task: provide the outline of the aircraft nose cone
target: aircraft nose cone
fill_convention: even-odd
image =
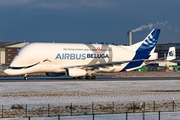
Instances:
[[[4,72],[5,74],[10,75],[20,75],[21,71],[17,70],[9,69],[5,69]]]
[[[5,74],[10,75],[10,70],[9,69],[5,69],[4,72]]]

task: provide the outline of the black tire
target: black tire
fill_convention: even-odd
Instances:
[[[78,77],[78,79],[83,79],[83,76],[79,76],[81,77]]]
[[[87,79],[88,79],[92,78],[89,76],[84,77]]]
[[[96,79],[96,76],[92,76],[91,79]]]

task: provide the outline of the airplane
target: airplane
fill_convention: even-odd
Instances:
[[[176,52],[175,47],[170,47],[167,55],[166,61],[172,62],[175,63],[179,63],[180,61],[180,60],[176,60]]]
[[[171,61],[175,59],[176,59],[176,54],[175,47],[169,47],[168,53],[167,56],[166,61]]]
[[[167,66],[167,63],[171,63],[169,62],[174,63],[176,63],[173,61],[178,61],[173,59],[176,59],[176,52],[175,47],[169,47],[169,49],[167,53],[167,56],[162,58],[158,58],[157,60],[149,60],[144,62],[147,62],[146,65],[153,64],[157,64],[163,66]]]
[[[163,58],[160,58],[156,60],[149,60],[146,62],[150,62],[154,63],[159,62],[170,61],[168,62],[174,61],[175,58],[176,60],[176,52],[175,47],[169,47],[169,49],[167,53],[167,56]]]
[[[154,52],[158,39],[160,33],[160,29],[153,29],[145,39],[130,46],[119,46],[107,44],[90,44],[68,43],[32,43],[28,44],[20,49],[15,56],[9,67],[3,71],[8,75],[24,75],[24,79],[27,80],[28,78],[28,74],[33,73],[46,73],[47,76],[57,76],[66,75],[74,78],[75,79],[81,79],[85,76],[86,79],[96,79],[95,73],[102,72],[100,73],[107,72],[115,72],[130,71],[139,68],[148,63],[148,60],[153,60],[157,59],[157,53]]]

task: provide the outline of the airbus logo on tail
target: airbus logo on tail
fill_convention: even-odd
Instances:
[[[107,54],[88,54],[82,53],[84,54],[72,53],[60,53],[62,54],[58,53],[55,59],[70,60],[84,60],[88,58],[109,58],[109,55]]]
[[[169,56],[173,56],[174,55],[173,51],[170,51],[169,54]]]

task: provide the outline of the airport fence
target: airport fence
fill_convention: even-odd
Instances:
[[[173,101],[159,101],[141,102],[137,102],[131,101],[133,102],[123,102],[101,103],[81,103],[77,104],[73,103],[69,104],[23,104],[5,105],[1,105],[0,108],[1,114],[0,112],[0,117],[3,118],[10,118],[39,117],[46,117],[65,116],[70,116],[89,115],[93,115],[112,114],[133,113],[138,113],[157,112],[159,111],[164,112],[176,112],[180,111],[180,101],[176,101],[172,100]]]
[[[19,118],[10,118],[10,120],[179,120],[180,116],[180,112],[162,112],[158,111],[160,112],[152,112],[144,113],[146,112],[140,113],[128,113],[114,114],[110,114],[94,115],[96,114],[90,115],[73,116],[61,116],[59,115],[55,117],[35,117]],[[4,120],[3,118],[0,120]],[[5,120],[7,120],[6,117]]]

